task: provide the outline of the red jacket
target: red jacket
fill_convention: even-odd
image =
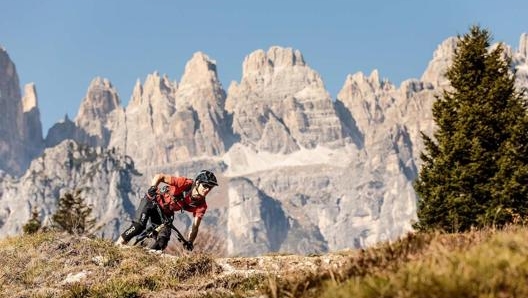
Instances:
[[[183,208],[184,211],[192,212],[194,217],[202,218],[206,212],[207,206],[205,198],[197,199],[193,199],[191,196],[193,180],[185,177],[181,177],[171,176],[168,185],[168,191],[165,193],[157,196],[157,201],[162,208],[163,213],[169,216],[174,215],[174,212],[179,211]]]

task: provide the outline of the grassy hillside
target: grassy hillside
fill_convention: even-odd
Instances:
[[[7,297],[504,297],[528,297],[528,229],[523,227],[511,227],[501,231],[488,230],[459,234],[413,234],[398,242],[382,244],[367,250],[342,252],[317,256],[303,256],[280,254],[249,258],[218,258],[197,252],[177,257],[165,254],[159,255],[137,248],[120,248],[105,240],[51,233],[39,233],[34,235],[9,238],[0,241],[0,297]]]

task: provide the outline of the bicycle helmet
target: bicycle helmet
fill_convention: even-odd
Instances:
[[[195,181],[195,182],[200,183],[204,183],[216,186],[218,186],[217,180],[215,175],[210,171],[206,170],[203,170],[196,176]]]

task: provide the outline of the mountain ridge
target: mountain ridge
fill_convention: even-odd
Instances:
[[[32,162],[25,174],[15,179],[7,171],[0,176],[1,203],[4,207],[0,211],[0,234],[7,235],[20,232],[20,227],[29,217],[36,202],[47,202],[39,216],[44,220],[51,216],[61,188],[85,187],[94,207],[107,238],[115,238],[134,213],[134,209],[153,174],[163,172],[192,177],[203,167],[215,171],[222,183],[211,195],[210,201],[224,202],[207,212],[204,227],[226,238],[229,255],[253,255],[276,251],[315,253],[346,248],[360,248],[396,238],[412,230],[411,223],[415,220],[416,198],[412,184],[420,165],[419,154],[422,149],[420,131],[431,135],[434,129],[431,107],[436,95],[446,86],[442,76],[449,62],[454,40],[448,39],[438,47],[421,80],[409,78],[398,87],[380,78],[377,69],[367,76],[361,73],[348,75],[335,101],[326,90],[321,77],[307,65],[300,51],[289,48],[273,47],[267,51],[257,50],[244,59],[242,81],[232,83],[226,93],[219,81],[214,61],[202,53],[196,53],[187,64],[180,84],[156,73],[148,75],[143,84],[137,82],[127,107],[121,107],[119,96],[108,79],[97,78],[92,81],[74,121],[67,119],[53,126],[40,146],[46,157],[65,161],[64,153],[71,147],[82,156],[85,145],[96,153],[97,158],[84,160],[84,165],[73,172],[64,171],[64,165],[44,158],[33,159],[23,150],[19,159]],[[510,51],[518,73],[518,86],[528,86],[527,59],[520,50]],[[100,185],[82,179],[90,168],[100,168],[101,163],[109,165],[105,171],[96,171],[93,176]],[[21,136],[13,143],[0,138],[0,142],[17,149],[16,142],[28,144],[27,136]],[[188,227],[191,219],[182,215],[176,223]],[[18,121],[14,130],[36,121]],[[119,162],[104,162],[109,153]],[[1,90],[16,90],[15,82]],[[526,44],[527,35],[522,35],[520,44]],[[104,198],[115,202],[110,209]],[[23,110],[18,102],[13,110]],[[18,112],[20,120],[27,114]],[[11,96],[13,103],[20,100]]]

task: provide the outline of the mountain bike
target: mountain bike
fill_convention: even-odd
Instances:
[[[131,243],[132,246],[137,246],[146,248],[150,248],[156,241],[159,233],[163,227],[169,226],[176,233],[177,239],[182,244],[185,249],[191,251],[193,247],[192,243],[188,241],[174,225],[170,221],[166,221],[159,225],[154,223],[150,223],[148,227],[145,230],[135,237]]]
[[[158,224],[150,222],[146,229],[139,234],[140,235],[135,236],[134,242],[131,243],[132,246],[138,246],[146,248],[150,248],[156,242],[159,232],[164,228],[168,226],[172,230],[176,233],[178,241],[182,243],[183,247],[187,250],[192,251],[193,249],[193,244],[185,238],[179,230],[172,223],[174,217],[168,217],[163,214],[161,210],[160,205],[156,202],[156,207],[159,215],[162,221],[162,224]]]

